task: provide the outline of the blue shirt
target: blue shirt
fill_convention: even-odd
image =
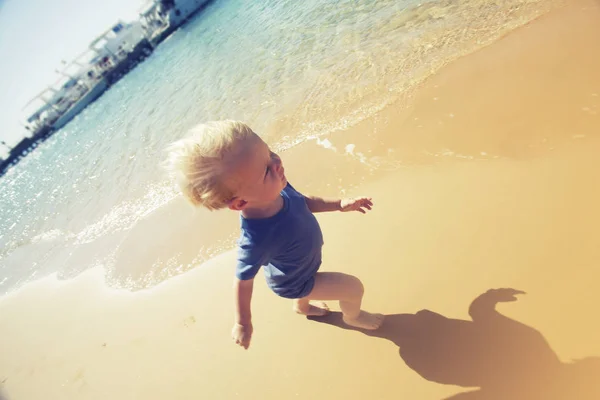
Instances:
[[[298,192],[288,183],[281,193],[284,204],[282,209],[272,217],[261,219],[247,219],[241,216],[241,235],[238,242],[238,261],[235,275],[241,280],[253,279],[263,265],[268,286],[278,295],[289,298],[300,298],[309,294],[314,285],[314,277],[321,264],[321,250],[323,243],[323,236],[319,225],[315,217],[308,208],[304,196]]]

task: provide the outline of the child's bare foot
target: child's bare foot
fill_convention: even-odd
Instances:
[[[372,314],[361,310],[359,315],[355,318],[351,319],[345,316],[343,318],[344,322],[349,325],[355,327],[363,329],[372,330],[378,329],[382,324],[384,319],[384,315],[380,314]]]
[[[322,302],[318,302],[314,304],[307,303],[309,304],[294,304],[294,311],[299,314],[309,316],[323,316],[329,314],[330,310],[326,303]]]

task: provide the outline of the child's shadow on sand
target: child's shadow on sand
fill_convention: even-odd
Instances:
[[[337,326],[344,329],[360,331],[369,336],[385,338],[399,346],[401,357],[410,368],[429,381],[466,387],[478,387],[479,390],[460,393],[445,400],[600,400],[600,357],[590,357],[571,363],[562,363],[541,334],[533,328],[502,315],[494,307],[499,302],[516,301],[516,295],[524,293],[513,289],[494,289],[482,294],[473,301],[469,309],[472,321],[447,318],[430,310],[423,310],[413,314],[399,314],[387,315],[382,327],[376,331],[359,330],[345,325],[342,321],[340,313],[333,313],[325,317],[309,318],[315,321]]]

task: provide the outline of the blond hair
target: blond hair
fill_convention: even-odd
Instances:
[[[168,157],[164,165],[178,183],[184,195],[192,204],[214,210],[226,207],[228,201],[234,197],[233,188],[227,186],[226,181],[230,166],[228,155],[237,150],[239,144],[246,139],[257,136],[246,124],[236,121],[226,120],[224,121],[213,121],[197,125],[188,132],[188,136],[173,143],[167,147]]]

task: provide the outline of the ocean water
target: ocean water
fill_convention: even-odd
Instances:
[[[199,121],[228,118],[245,120],[279,152],[356,124],[389,104],[406,98],[419,83],[449,61],[489,43],[544,12],[548,4],[543,0],[398,0],[362,1],[217,0],[175,33],[145,61],[0,180],[0,294],[53,273],[65,280],[93,267],[105,268],[109,284],[133,290],[146,287],[195,267],[202,260],[231,248],[235,233],[226,229],[217,235],[207,232],[198,239],[197,250],[171,248],[174,257],[166,259],[139,258],[134,271],[130,270],[131,262],[116,262],[134,229],[178,232],[168,227],[169,218],[152,218],[177,202],[178,195],[160,167],[164,147]]]

